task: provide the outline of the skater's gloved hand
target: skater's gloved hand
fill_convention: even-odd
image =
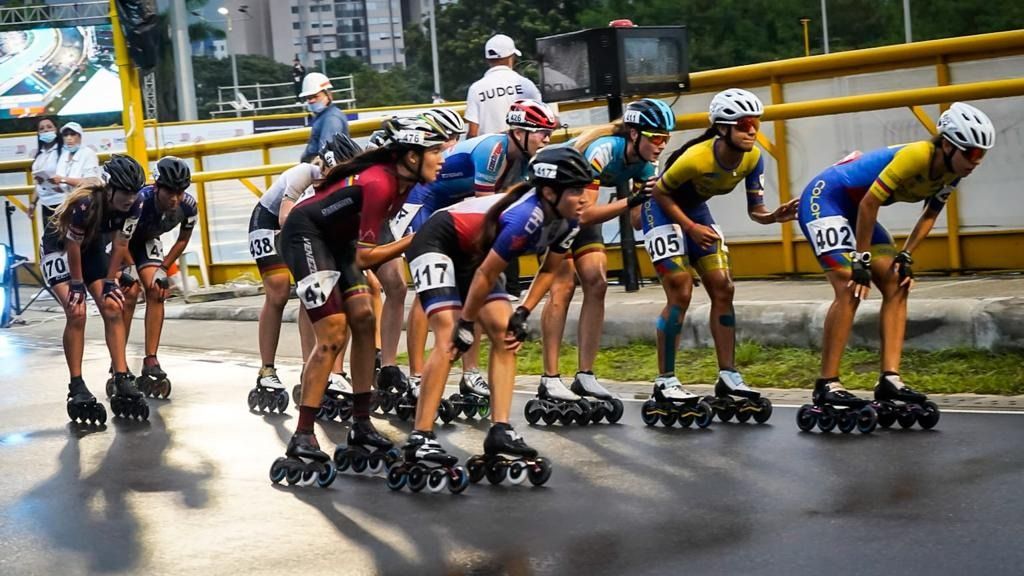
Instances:
[[[158,292],[158,301],[163,302],[166,298],[167,294],[166,293],[170,285],[166,270],[163,266],[159,266],[154,273],[152,281],[153,286]]]
[[[133,271],[133,267],[131,264],[122,266],[118,278],[118,284],[122,290],[129,290],[137,283],[137,279]]]
[[[457,323],[452,335],[452,340],[450,350],[450,357],[453,362],[459,359],[463,353],[469,350],[475,341],[475,326],[474,322],[460,318]]]
[[[652,177],[645,181],[642,185],[636,186],[633,189],[627,200],[627,204],[629,208],[634,208],[641,205],[649,199],[653,193],[654,187],[657,181],[657,177]]]
[[[861,252],[853,251],[851,254],[851,270],[852,274],[850,282],[846,286],[853,289],[855,298],[862,300],[866,300],[870,289],[870,283],[871,279],[870,270],[871,255],[870,252]]]
[[[102,292],[104,301],[110,300],[113,301],[119,310],[123,309],[125,297],[115,280],[105,278]]]
[[[909,291],[913,286],[915,281],[912,268],[913,260],[909,252],[905,251],[900,251],[894,259],[894,266],[899,277],[899,286],[906,287]]]
[[[74,311],[77,308],[85,305],[86,289],[84,282],[78,281],[71,281],[69,290],[68,301],[68,307],[70,311]]]
[[[517,351],[528,336],[528,319],[530,312],[527,308],[519,305],[509,320],[505,342],[507,349]]]

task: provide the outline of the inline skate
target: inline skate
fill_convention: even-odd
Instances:
[[[396,366],[384,366],[380,370],[376,378],[376,394],[380,411],[385,414],[394,411],[404,393],[410,389],[410,379]]]
[[[684,427],[689,427],[695,423],[700,428],[705,428],[711,424],[714,413],[710,405],[706,401],[684,389],[678,379],[673,376],[659,376],[655,381],[651,398],[643,404],[641,412],[642,419],[647,426],[654,426],[660,421],[665,427],[670,427],[677,423]]]
[[[88,389],[82,379],[78,377],[71,380],[67,397],[67,414],[72,422],[79,421],[83,424],[87,423],[93,425],[101,426],[105,423],[107,416],[105,408]]]
[[[326,389],[316,416],[318,420],[330,421],[337,419],[343,422],[348,420],[352,417],[353,405],[352,399],[353,391],[352,385],[346,375],[331,373],[328,378],[328,385]]]
[[[136,384],[133,376],[129,373],[114,373],[113,394],[110,400],[111,407],[114,417],[125,418],[133,418],[144,421],[148,419],[150,410]]]
[[[544,375],[541,379],[536,398],[529,400],[524,409],[526,420],[532,425],[542,420],[546,425],[553,425],[556,421],[568,426],[575,421],[581,426],[590,424],[592,411],[590,403],[566,388],[559,375],[551,376]]]
[[[592,371],[578,371],[576,375],[570,389],[575,394],[582,397],[589,397],[588,401],[591,407],[591,422],[597,424],[604,418],[610,424],[617,423],[621,418],[624,409],[622,401],[600,384],[594,375]]]
[[[395,413],[401,421],[406,421],[415,416],[421,387],[418,384],[415,386],[410,385],[409,389],[399,397],[395,405]],[[454,407],[448,399],[441,398],[438,408],[436,418],[441,420],[445,424],[449,423],[456,417],[456,412]]]
[[[339,446],[335,450],[333,459],[339,472],[343,472],[349,469],[358,474],[368,473],[372,475],[378,474],[388,469],[400,459],[400,453],[391,441],[377,432],[370,420],[358,420],[353,423],[348,435],[347,444]]]
[[[737,371],[720,369],[713,396],[705,396],[703,400],[710,405],[715,413],[722,422],[729,422],[734,416],[738,422],[745,423],[752,418],[759,424],[767,422],[771,416],[773,408],[770,400],[761,396],[760,392],[750,389],[744,382],[742,377]]]
[[[308,486],[317,485],[324,489],[332,484],[337,475],[337,468],[329,456],[321,450],[314,434],[296,432],[289,441],[286,451],[286,456],[277,458],[271,466],[269,475],[272,483],[277,484],[285,480],[289,485]]]
[[[548,460],[537,455],[537,451],[526,444],[524,439],[509,424],[496,423],[490,429],[484,443],[484,454],[471,457],[465,465],[471,482],[476,483],[485,477],[493,485],[499,484],[507,478],[512,484],[519,485],[528,479],[533,486],[540,486],[546,483],[551,476],[552,468]],[[511,460],[503,455],[513,456]]]
[[[878,424],[885,428],[891,427],[896,422],[904,429],[911,428],[916,421],[923,429],[932,429],[938,422],[941,415],[939,408],[935,403],[927,400],[927,396],[904,384],[900,376],[895,373],[888,372],[881,375],[874,389],[874,402],[871,404],[878,414]]]
[[[849,433],[856,429],[863,434],[872,433],[878,422],[878,415],[869,400],[857,397],[844,388],[838,378],[833,379],[817,379],[812,397],[812,404],[805,404],[797,412],[797,423],[800,430],[807,432],[812,430],[816,425],[821,432],[829,432],[837,427],[844,433]]]
[[[478,414],[480,418],[487,418],[490,414],[490,391],[489,386],[478,370],[465,371],[460,379],[459,392],[451,395],[448,400],[454,408],[454,414],[457,415],[461,412],[467,419],[474,419]]]
[[[113,365],[108,370],[108,379],[105,386],[106,397],[109,399],[113,397],[114,393],[114,382],[115,382]],[[133,379],[135,379],[135,375],[133,373],[129,368],[126,373]]]
[[[278,377],[274,367],[265,366],[259,370],[255,388],[249,391],[247,400],[250,411],[268,412],[273,413],[275,410],[280,413],[284,413],[288,406],[289,400],[283,384]]]
[[[461,493],[469,485],[469,475],[463,467],[458,465],[458,458],[446,452],[437,441],[433,432],[412,431],[402,451],[402,458],[389,469],[387,477],[387,487],[397,492],[407,485],[415,493],[427,488],[432,492],[441,492],[446,486],[451,493]]]
[[[145,360],[142,367],[141,376],[136,380],[140,391],[146,396],[155,398],[160,397],[164,399],[168,398],[171,392],[172,387],[166,373],[161,369],[160,365],[155,356],[147,356],[147,358],[153,358],[154,362],[152,365],[146,365]]]

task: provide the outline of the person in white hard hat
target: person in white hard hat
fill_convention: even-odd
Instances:
[[[332,87],[330,80],[322,73],[313,72],[308,74],[303,78],[300,99],[304,100],[309,111],[313,116],[311,134],[301,159],[302,162],[309,162],[316,156],[326,143],[330,141],[338,133],[349,135],[348,123],[344,113],[332,104],[333,97],[331,93]]]
[[[467,94],[467,107],[464,115],[468,126],[468,139],[478,135],[504,132],[508,130],[506,115],[511,106],[516,100],[527,99],[541,101],[541,94],[533,82],[512,70],[517,57],[522,55],[511,38],[501,33],[491,37],[485,44],[485,56],[490,67],[483,77],[471,85]]]

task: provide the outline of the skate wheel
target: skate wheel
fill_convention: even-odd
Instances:
[[[615,424],[619,422],[624,412],[624,406],[621,400],[617,398],[612,398],[610,401],[611,410],[606,415],[605,420],[610,424]]]
[[[396,409],[396,414],[401,421],[407,421],[413,414],[416,406],[408,406],[404,404],[399,404]]]
[[[303,468],[294,462],[288,462],[286,465],[286,480],[289,485],[299,485],[303,475]]]
[[[493,485],[497,485],[504,481],[507,476],[508,468],[506,462],[498,460],[492,463],[486,469],[485,475],[489,483]]]
[[[860,433],[865,434],[872,432],[876,427],[878,419],[876,410],[869,405],[860,409],[857,415],[857,428]]]
[[[295,406],[301,406],[301,385],[295,385],[292,389],[292,399]]]
[[[654,400],[649,398],[642,406],[641,411],[641,418],[646,425],[652,427],[656,425],[659,420],[660,416],[658,408]]]
[[[337,416],[340,421],[344,422],[350,420],[352,416],[353,410],[353,406],[350,402],[346,400],[341,400],[338,405]]]
[[[528,467],[524,462],[516,461],[509,464],[508,474],[508,478],[511,483],[515,485],[520,485],[527,480],[527,473]]]
[[[250,411],[256,410],[258,402],[258,393],[256,389],[252,389],[249,393],[247,399],[247,404]]]
[[[765,424],[770,418],[773,411],[772,403],[769,399],[762,397],[759,402],[758,410],[753,415],[755,422],[759,424]]]
[[[455,409],[451,402],[446,399],[442,399],[438,409],[438,417],[444,424],[448,424],[455,418],[456,414]]]
[[[106,383],[105,389],[107,398],[112,398],[114,395],[114,382],[112,377]]]
[[[386,465],[385,456],[380,453],[372,453],[368,459],[369,469],[372,474],[376,475],[384,471],[387,466]]]
[[[316,482],[319,487],[326,488],[330,486],[336,478],[337,474],[337,469],[335,466],[333,461],[329,460],[323,464],[324,469],[317,474]]]
[[[411,491],[416,492],[420,492],[426,487],[428,480],[428,474],[421,466],[415,466],[409,470],[408,477],[408,485]]]
[[[288,394],[283,390],[279,390],[276,395],[276,408],[279,413],[283,414],[286,410],[289,403],[289,399]],[[267,406],[272,409],[273,409],[273,406]]]
[[[606,416],[607,412],[606,406],[603,401],[599,403],[592,404],[592,408],[590,418],[590,422],[594,424],[598,424]]]
[[[344,447],[338,447],[335,451],[333,458],[335,464],[338,471],[343,472],[349,468],[350,464],[350,460],[347,453],[347,449]]]
[[[662,414],[660,418],[661,424],[666,427],[671,427],[675,425],[679,419],[679,416],[676,412],[670,411]]]
[[[689,428],[693,423],[696,417],[692,414],[687,413],[687,414],[679,416],[679,423],[681,427]]]
[[[443,468],[438,468],[431,470],[428,476],[427,485],[428,490],[433,493],[438,493],[444,490],[448,483],[448,476],[446,472]]]
[[[469,476],[466,470],[460,466],[453,467],[448,475],[448,488],[451,493],[456,494],[460,493],[465,490],[469,484],[470,480]]]
[[[77,421],[79,417],[79,408],[74,404],[67,402],[66,409],[69,419],[73,422]]]
[[[305,470],[303,470],[301,475],[301,479],[298,485],[302,487],[309,487],[316,483],[318,478],[318,471],[308,466]]]
[[[918,417],[918,422],[922,428],[928,430],[933,428],[939,421],[941,414],[938,406],[933,402],[927,401],[922,405],[923,411]]]
[[[567,412],[563,412],[557,415],[557,420],[564,426],[571,425],[575,421],[577,421],[577,414],[573,412]],[[589,417],[585,418],[581,417],[579,419],[581,425],[585,425],[584,422],[589,423]]]
[[[797,412],[796,417],[798,428],[802,431],[809,432],[814,428],[817,423],[817,416],[812,405],[808,405],[804,404]]]
[[[380,410],[381,402],[381,393],[375,390],[371,396],[370,408],[370,412],[376,412]]]
[[[488,418],[491,412],[491,406],[490,408],[489,398],[484,398],[481,404],[477,407],[477,412],[480,418],[484,419]]]
[[[278,457],[273,463],[270,469],[269,474],[270,479],[273,484],[278,484],[286,478],[288,471],[286,464],[288,458],[282,457]]]
[[[817,424],[820,431],[825,432],[830,432],[837,426],[837,419],[835,415],[830,413],[826,410],[819,414]]]
[[[524,416],[530,425],[534,425],[544,416],[544,411],[540,402],[536,399],[531,399],[526,404],[524,410]]]
[[[917,421],[917,415],[913,412],[908,411],[898,414],[896,420],[900,427],[904,429],[908,429],[912,427]]]
[[[729,422],[736,414],[736,410],[735,405],[731,398],[718,398],[710,397],[714,400],[706,400],[710,403],[713,402],[718,405],[715,410],[716,414],[720,421],[725,422]]]
[[[406,485],[408,478],[403,466],[394,466],[388,472],[386,482],[388,488],[394,491],[399,491]]]
[[[575,419],[580,426],[587,426],[591,421],[591,416],[593,412],[593,408],[588,400],[581,398],[577,403],[579,410]]]
[[[552,468],[549,461],[546,459],[541,457],[536,459],[533,465],[527,470],[528,478],[533,486],[540,486],[546,483],[549,479],[552,472]]]
[[[547,425],[552,425],[559,421],[559,412],[552,410],[547,410],[543,412],[542,418],[543,422]]]
[[[144,421],[148,421],[150,414],[150,407],[144,403],[139,406],[137,413],[139,419]]]
[[[858,417],[852,410],[847,410],[841,413],[840,413],[837,419],[838,427],[842,433],[847,434],[853,431],[857,426]]]
[[[396,401],[394,397],[387,393],[383,393],[381,397],[380,406],[381,411],[386,414],[394,410]]]
[[[695,419],[695,422],[699,428],[707,428],[713,422],[714,413],[709,403],[702,400],[698,403],[697,408],[698,414]]]
[[[107,415],[105,407],[101,404],[98,403],[94,405],[94,411],[92,417],[93,422],[99,425],[104,425],[107,419]]]
[[[353,454],[351,457],[351,465],[352,471],[356,473],[361,474],[368,468],[369,462],[367,457],[359,454]]]
[[[468,473],[468,478],[470,482],[477,483],[485,477],[485,463],[482,457],[478,456],[474,456],[469,459],[466,464],[466,469]]]
[[[161,391],[160,389],[160,395],[162,399],[166,399],[170,396],[172,388],[171,382],[166,379],[162,381]]]
[[[753,407],[749,403],[745,403],[743,407],[744,409],[737,412],[736,417],[737,421],[741,423],[745,423],[749,421],[752,416],[752,412],[750,411]]]
[[[892,406],[885,403],[878,403],[876,406],[876,410],[878,417],[878,425],[884,428],[890,428],[896,421],[896,414]]]

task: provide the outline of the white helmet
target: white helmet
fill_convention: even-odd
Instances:
[[[388,138],[387,133],[384,129],[380,129],[373,132],[370,136],[364,150],[371,150],[385,146],[387,143]]]
[[[423,113],[423,116],[436,124],[452,137],[456,137],[467,133],[468,129],[462,117],[457,113],[447,108],[433,108]]]
[[[323,73],[313,72],[308,74],[303,78],[302,85],[302,90],[299,96],[302,99],[307,99],[323,91],[333,89],[331,82]]]
[[[739,118],[752,116],[761,116],[764,111],[764,107],[760,99],[754,94],[746,90],[735,88],[731,88],[716,94],[711,101],[709,111],[710,123],[735,124]]]
[[[995,129],[989,118],[977,108],[961,102],[956,102],[940,116],[937,126],[939,133],[961,150],[965,148],[978,148],[987,150],[993,147],[995,139]]]

